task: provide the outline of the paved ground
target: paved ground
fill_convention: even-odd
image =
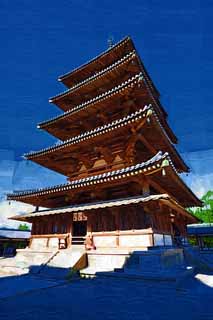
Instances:
[[[0,303],[0,320],[34,320],[41,319],[50,320],[61,319],[59,320],[74,319],[79,320],[83,319],[88,320],[109,320],[168,320],[213,320],[213,276],[203,275],[199,275],[195,278],[184,283],[181,287],[177,288],[166,283],[152,282],[148,281],[106,278],[100,278],[92,280],[79,280],[68,283],[64,283],[57,281],[50,281],[33,276],[27,276],[0,278],[0,285],[1,292]]]

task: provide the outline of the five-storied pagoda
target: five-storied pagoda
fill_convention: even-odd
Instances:
[[[68,248],[80,243],[88,237],[97,251],[105,248],[114,250],[115,248],[133,250],[156,246],[172,246],[176,235],[186,237],[186,225],[198,221],[184,208],[202,205],[200,201],[180,178],[179,173],[188,172],[188,168],[174,146],[177,142],[177,138],[167,123],[167,114],[159,100],[160,95],[149,76],[137,52],[131,39],[127,37],[103,53],[84,65],[58,78],[69,89],[49,100],[64,112],[58,116],[39,124],[39,128],[44,130],[62,141],[48,148],[26,154],[25,158],[67,176],[67,183],[46,188],[18,192],[8,195],[8,200],[20,201],[37,207],[34,212],[11,218],[32,223],[31,248]]]

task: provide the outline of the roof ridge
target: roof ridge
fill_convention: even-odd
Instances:
[[[36,193],[39,195],[48,193],[52,191],[55,192],[62,190],[63,191],[75,188],[79,186],[85,186],[89,184],[98,183],[98,181],[103,182],[120,178],[130,175],[133,175],[144,172],[149,171],[152,169],[156,169],[155,163],[159,162],[159,161],[167,159],[170,166],[172,166],[173,170],[177,173],[172,161],[169,156],[168,152],[163,153],[161,150],[155,156],[144,162],[138,164],[107,172],[93,176],[88,177],[75,180],[65,184],[57,185],[52,187],[40,188],[25,192],[25,190],[15,194],[7,194],[7,198],[12,200],[13,196],[17,197],[24,196],[31,196]],[[160,163],[156,166],[160,168]]]
[[[96,96],[96,97],[86,101],[78,105],[58,116],[50,119],[46,121],[39,123],[37,127],[40,128],[43,126],[47,125],[48,123],[57,121],[58,119],[66,117],[66,116],[79,111],[79,110],[87,108],[90,104],[93,104],[105,99],[115,94],[120,91],[124,90],[125,87],[128,87],[132,85],[132,81],[133,83],[137,83],[134,81],[138,80],[138,82],[143,80],[142,72],[139,73],[129,78],[125,81],[109,90],[101,94]]]
[[[65,96],[79,88],[84,86],[89,82],[96,80],[97,77],[102,77],[104,74],[118,66],[122,65],[123,64],[131,58],[137,55],[135,50],[133,50],[118,60],[116,60],[116,62],[101,70],[95,74],[78,83],[70,88],[69,88],[62,92],[57,95],[54,96],[49,99],[49,102],[53,103],[52,102],[64,96]]]
[[[49,209],[39,210],[40,213],[44,212],[53,211],[57,211],[70,208],[77,207],[85,205],[94,204],[108,203],[115,202],[123,200],[139,199],[142,198],[144,199],[149,198],[153,198],[158,196],[162,196],[164,198],[171,197],[168,194],[164,193],[165,194],[146,195],[141,195],[129,197],[123,198],[115,199],[100,201],[96,201],[91,203],[91,202],[83,204],[77,204],[64,207],[57,208],[53,209]],[[30,213],[35,213],[39,211],[34,211]]]
[[[32,156],[36,156],[41,154],[50,152],[52,150],[60,148],[64,148],[67,145],[75,144],[81,141],[86,140],[92,137],[92,136],[96,136],[102,133],[113,130],[120,126],[121,125],[126,125],[122,123],[126,122],[129,123],[129,121],[136,121],[141,118],[146,116],[145,112],[153,108],[151,104],[147,105],[149,106],[145,105],[143,109],[140,109],[122,118],[120,118],[104,125],[97,127],[94,129],[85,132],[79,135],[70,138],[64,141],[57,143],[57,144],[47,148],[41,149],[41,150],[24,154],[24,157],[28,159]],[[149,114],[146,115],[149,116]]]
[[[99,58],[107,54],[111,51],[112,51],[116,48],[120,46],[129,40],[131,40],[132,39],[128,36],[126,36],[114,45],[112,47],[108,48],[104,51],[90,60],[83,64],[84,65],[79,66],[72,70],[66,73],[65,74],[58,77],[58,81],[62,81],[63,79],[67,78],[72,74],[73,74],[78,71],[90,64],[90,63],[94,62]]]
[[[131,204],[136,204],[142,202],[154,201],[162,199],[166,200],[173,199],[172,197],[165,193],[161,194],[157,194],[145,196],[142,195],[138,196],[129,197],[116,199],[101,201],[92,202],[92,203],[75,204],[71,206],[63,207],[52,209],[48,209],[36,211],[29,213],[21,215],[11,217],[8,219],[26,218],[51,214],[55,214],[75,212],[81,211],[85,209],[86,207],[86,210],[93,210],[97,208],[103,208],[115,206],[119,206]]]

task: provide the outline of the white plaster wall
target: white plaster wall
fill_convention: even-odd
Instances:
[[[48,248],[47,247],[47,238],[33,238],[31,244],[30,249],[36,250],[40,250]]]
[[[49,240],[48,247],[51,248],[58,249],[58,238],[54,237],[56,238],[50,238]]]
[[[115,255],[111,255],[107,254],[108,255],[100,254],[89,254],[88,257],[88,262],[89,268],[90,268],[99,272],[104,271],[113,271],[115,267],[116,268],[121,268],[124,266],[127,256],[128,255],[118,255],[120,254]]]
[[[119,246],[122,247],[143,247],[150,246],[152,245],[150,239],[150,235],[146,234],[148,235],[120,235],[119,240]]]
[[[15,256],[16,265],[20,267],[27,266],[39,265],[46,262],[51,256],[52,256],[53,252],[31,252],[27,250],[23,250],[19,252],[17,252],[16,258]]]
[[[97,248],[104,247],[116,247],[116,236],[106,236],[102,235],[104,236],[94,236],[93,239],[94,243]]]

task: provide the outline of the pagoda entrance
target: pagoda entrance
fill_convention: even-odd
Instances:
[[[86,236],[87,230],[87,221],[73,221],[73,226],[72,243],[74,245],[78,245],[83,244]]]

